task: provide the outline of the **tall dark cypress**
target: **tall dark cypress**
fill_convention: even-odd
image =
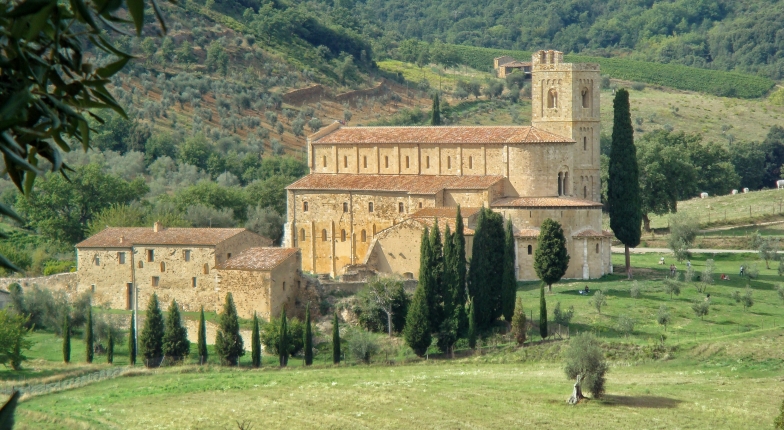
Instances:
[[[452,237],[454,258],[455,260],[455,280],[457,288],[453,290],[454,295],[453,300],[459,336],[465,336],[468,328],[468,316],[466,310],[467,297],[466,276],[467,267],[463,218],[462,218],[460,205],[458,205],[456,214],[455,231]]]
[[[508,219],[506,225],[503,265],[502,284],[502,313],[506,322],[511,323],[514,312],[517,286],[515,271],[515,243],[511,219]]]
[[[561,279],[566,272],[570,259],[566,246],[566,241],[561,224],[547,217],[542,223],[540,227],[540,233],[537,240],[537,247],[534,257],[534,268],[537,275],[544,283],[548,285],[548,290],[551,291],[551,285]]]
[[[426,354],[428,348],[432,342],[431,331],[429,327],[429,310],[425,287],[422,285],[418,285],[415,292],[406,317],[406,322],[403,334],[407,345],[420,357]]]
[[[137,351],[136,337],[135,328],[135,314],[132,314],[130,322],[129,335],[128,341],[129,359],[129,365],[133,367],[136,363]]]
[[[313,341],[311,323],[311,317],[308,303],[306,306],[305,325],[304,339],[303,340],[305,365],[312,365],[313,359]]]
[[[467,336],[470,349],[475,349],[477,340],[477,336],[476,315],[475,308],[473,302],[469,305],[468,328],[468,332]]]
[[[639,174],[630,111],[628,90],[620,89],[616,93],[613,103],[614,111],[612,141],[609,168],[607,207],[610,218],[610,226],[616,237],[625,245],[625,257],[627,277],[631,279],[630,253],[629,249],[640,244],[642,215],[641,208],[641,199],[639,185]]]
[[[454,243],[453,236],[448,223],[445,228],[443,247],[444,267],[442,280],[443,290],[443,313],[444,319],[455,318],[455,291],[458,287],[457,282],[457,264],[454,249]]]
[[[547,316],[547,310],[544,286],[543,282],[540,287],[540,319],[539,323],[540,329],[540,335],[544,340],[548,335],[548,329],[547,325],[548,321]]]
[[[256,312],[254,312],[253,320],[252,337],[252,352],[251,350],[252,365],[255,369],[261,366],[261,349],[259,327],[259,323],[258,318]]]
[[[188,339],[187,329],[182,323],[179,308],[175,300],[172,300],[167,315],[163,340],[163,354],[168,359],[176,361],[180,361],[186,358],[190,352],[190,343]]]
[[[92,363],[93,359],[94,349],[94,338],[93,334],[92,311],[89,306],[85,328],[85,341],[86,363]]]
[[[206,338],[206,324],[203,306],[202,305],[200,312],[200,316],[197,337],[197,345],[199,360],[199,364],[205,364],[208,358],[208,354]]]
[[[431,126],[441,126],[440,104],[439,97],[437,93],[433,96],[433,104],[431,118]]]
[[[285,307],[282,311],[279,333],[279,342],[278,346],[279,358],[279,365],[284,368],[287,364],[289,353],[289,334],[287,326],[287,321]]]
[[[63,348],[62,346],[63,353],[63,357],[64,363],[69,363],[71,354],[71,343],[70,336],[71,332],[70,325],[70,321],[68,315],[65,315],[63,319],[63,326],[62,330],[63,332]]]
[[[504,243],[504,234],[503,219],[501,215],[485,208],[481,208],[478,218],[474,238],[470,268],[468,272],[468,286],[475,313],[477,328],[482,329],[490,327],[495,319],[501,315],[501,296]]]
[[[430,270],[432,278],[431,283],[432,288],[428,293],[428,300],[430,327],[432,332],[438,330],[444,320],[443,307],[445,286],[444,285],[444,276],[445,262],[443,252],[443,245],[437,217],[430,233]]]
[[[332,331],[332,344],[333,360],[333,364],[339,364],[341,359],[341,350],[340,339],[339,322],[337,314],[335,312],[334,317]]]
[[[418,286],[422,287],[426,305],[430,309],[435,288],[435,284],[436,278],[432,270],[433,262],[429,229],[426,226],[423,231],[420,246],[420,261],[418,281]],[[426,322],[425,330],[431,331],[430,322],[430,318]]]
[[[215,349],[221,359],[222,363],[230,365],[237,365],[241,356],[245,355],[244,345],[243,340],[240,334],[239,323],[237,312],[231,293],[227,293],[223,309],[219,321],[219,329],[216,335]]]
[[[114,339],[113,334],[111,330],[109,330],[109,332],[107,344],[107,363],[109,364],[113,364],[114,348]]]
[[[144,357],[146,367],[157,367],[160,363],[163,353],[164,318],[160,308],[158,299],[156,294],[154,293],[149,301],[147,309],[145,323],[141,335],[141,351]]]

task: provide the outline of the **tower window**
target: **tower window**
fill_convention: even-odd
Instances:
[[[582,107],[585,108],[589,108],[590,106],[590,92],[587,88],[583,88],[581,92],[582,100]]]
[[[430,157],[428,156],[426,156],[426,168],[430,169]]]
[[[558,196],[559,196],[563,195],[563,191],[562,187],[563,183],[562,181],[563,175],[560,171],[558,174]]]
[[[451,156],[448,156],[447,159],[447,168],[450,169],[451,169]]]
[[[547,95],[547,107],[550,108],[557,108],[558,106],[558,98],[557,91],[553,88],[554,89],[550,89]]]
[[[322,232],[322,241],[327,241],[327,233],[326,229],[323,229]]]
[[[595,246],[596,250],[596,253],[599,253],[600,250],[598,242]]]
[[[532,255],[532,245],[528,245],[527,248],[527,253],[528,255]]]
[[[368,211],[372,213],[373,211],[374,213],[374,204],[373,202],[369,202],[368,205]]]
[[[303,212],[307,212],[308,210],[309,206],[307,201],[303,201]]]
[[[469,156],[468,162],[468,166],[470,170],[471,169],[473,168],[472,157],[473,156]]]
[[[300,231],[299,239],[302,243],[305,239],[305,232],[304,228],[301,228]]]
[[[323,156],[323,167],[327,167],[327,157],[325,156]]]
[[[363,243],[367,241],[367,235],[366,230],[361,230],[361,242],[363,242]]]
[[[587,138],[585,135],[583,138],[584,148],[584,150],[587,150]]]
[[[584,186],[584,198],[588,199],[587,198],[587,186]]]
[[[374,237],[376,234],[376,225],[374,224],[372,228],[372,233]]]
[[[344,242],[346,241],[347,234],[345,229],[342,229],[341,232],[341,241]]]
[[[398,205],[399,213],[404,213],[404,204],[401,202],[400,201]]]
[[[345,202],[343,204],[343,212],[346,213],[348,212],[348,204],[349,203]]]

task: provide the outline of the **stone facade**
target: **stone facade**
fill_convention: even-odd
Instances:
[[[602,230],[599,171],[600,79],[598,64],[564,64],[562,52],[540,51],[532,57],[533,127],[343,127],[338,123],[331,124],[308,138],[308,155],[311,174],[288,187],[287,221],[284,236],[286,245],[302,249],[302,267],[304,271],[335,276],[346,266],[363,263],[380,272],[418,275],[420,231],[437,217],[441,226],[449,216],[416,216],[419,211],[447,209],[489,207],[512,220],[517,238],[517,277],[521,280],[536,279],[532,265],[539,225],[545,218],[553,218],[563,225],[571,260],[566,277],[585,279],[598,277],[610,272],[610,235]],[[473,224],[466,224],[466,238],[471,241]],[[495,67],[510,59],[498,58]]]

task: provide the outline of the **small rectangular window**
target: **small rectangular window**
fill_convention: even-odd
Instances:
[[[369,202],[368,205],[368,211],[372,213],[373,211],[374,213],[374,206],[373,202]]]
[[[405,158],[406,168],[408,169],[410,167],[409,162],[409,156],[406,156]]]
[[[348,167],[347,156],[344,156],[344,168],[347,168]]]
[[[404,213],[404,204],[401,202],[399,202],[398,209],[399,209],[399,213]]]
[[[309,208],[309,205],[307,201],[304,201],[303,204],[303,212],[307,212]]]
[[[230,259],[232,255],[232,253],[227,253],[227,259]]]
[[[366,168],[367,168],[367,156],[363,156],[363,167]]]
[[[469,156],[468,165],[469,163],[469,169],[473,169],[472,156]]]
[[[184,250],[184,260],[185,262],[189,262],[191,258],[191,251],[189,250]]]
[[[428,156],[426,156],[426,168],[429,169],[430,167],[430,157]]]
[[[94,258],[94,263],[96,266],[100,266],[100,257],[96,256]]]
[[[447,169],[451,169],[451,156],[448,156],[447,159]]]
[[[153,287],[157,287],[159,284],[159,280],[161,279],[157,276],[153,276],[151,282],[151,283]]]
[[[119,252],[117,253],[118,257],[118,260],[119,264],[124,264],[126,263],[126,259],[125,252]]]
[[[348,204],[349,203],[345,202],[343,204],[343,211],[344,213],[348,213]]]
[[[148,249],[147,252],[147,261],[149,262],[153,262],[154,260],[154,250],[150,249]]]
[[[196,277],[192,277],[192,287],[195,288],[197,287],[197,279]]]
[[[94,293],[96,288],[95,284],[92,284],[91,287],[91,292]]]
[[[325,156],[323,156],[323,167],[327,167],[327,157]]]
[[[388,168],[389,166],[389,157],[387,156],[385,156],[385,168]]]

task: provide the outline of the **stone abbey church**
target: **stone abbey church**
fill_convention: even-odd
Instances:
[[[518,280],[536,280],[532,262],[542,221],[548,217],[562,223],[571,260],[565,278],[592,279],[611,272],[610,247],[612,234],[603,231],[600,198],[600,74],[598,64],[564,64],[561,51],[539,51],[533,55],[531,68],[532,90],[532,126],[347,127],[335,122],[308,138],[309,175],[288,186],[287,219],[284,236],[285,246],[300,248],[303,271],[338,276],[359,263],[381,272],[418,277],[420,238],[425,226],[453,224],[457,205],[461,205],[469,259],[478,208],[487,206],[512,221],[516,238]]]

